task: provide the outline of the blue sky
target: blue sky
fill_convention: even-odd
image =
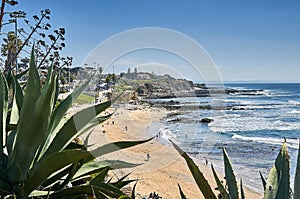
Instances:
[[[63,54],[74,56],[74,65],[80,65],[90,51],[103,41],[113,35],[129,29],[145,27],[160,27],[176,30],[192,38],[205,48],[219,68],[222,78],[226,81],[266,81],[289,82],[300,82],[300,1],[254,0],[249,1],[243,0],[237,1],[227,0],[187,1],[165,0],[161,1],[121,0],[105,0],[76,1],[66,0],[62,1],[56,0],[32,0],[20,2],[19,8],[28,11],[30,16],[44,8],[49,8],[52,12],[52,26],[64,26],[67,30],[66,41],[67,47]],[[131,54],[132,58],[137,55]]]

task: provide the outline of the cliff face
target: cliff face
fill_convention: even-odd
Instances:
[[[140,80],[133,80],[125,79],[118,82],[119,85],[126,85],[126,86],[131,88],[137,92],[139,96],[141,96],[147,98],[169,98],[178,97],[199,96],[205,96],[209,95],[207,89],[204,84],[200,84],[196,85],[197,89],[195,89],[195,86],[192,81],[190,81],[182,79],[176,79],[170,78],[168,79],[162,79]]]
[[[125,90],[135,92],[139,96],[145,98],[165,98],[188,97],[205,97],[217,95],[226,95],[224,94],[231,95],[260,95],[264,94],[264,90],[255,90],[239,89],[235,89],[223,87],[211,87],[209,88],[204,85],[206,84],[195,84],[191,81],[186,80],[182,79],[166,78],[164,79],[146,79],[148,80],[142,79],[138,80],[128,79],[121,79],[118,81],[116,86],[122,87],[124,91]]]

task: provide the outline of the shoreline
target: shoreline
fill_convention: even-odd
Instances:
[[[100,159],[115,159],[143,165],[129,169],[123,169],[120,171],[116,171],[114,175],[121,176],[130,172],[129,179],[138,179],[136,190],[137,198],[141,198],[148,195],[152,192],[156,192],[163,198],[177,198],[180,196],[177,184],[178,182],[185,194],[190,198],[201,198],[202,195],[192,177],[184,160],[171,145],[162,143],[167,141],[159,137],[159,127],[163,125],[161,121],[166,115],[166,109],[159,107],[160,108],[137,106],[126,106],[118,108],[111,119],[95,128],[90,138],[92,144],[100,146],[108,142],[126,140],[137,140],[146,139],[154,136],[154,139],[147,143],[124,150],[108,154]],[[204,165],[204,160],[195,159],[194,160],[204,175],[211,185],[213,190],[216,185],[209,165]],[[248,198],[259,198],[263,195],[255,191],[247,186],[244,187]],[[221,172],[218,171],[219,177]],[[134,187],[132,182],[131,187]],[[215,191],[216,195],[219,192]]]

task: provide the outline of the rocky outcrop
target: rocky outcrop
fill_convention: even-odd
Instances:
[[[200,121],[200,122],[205,123],[210,123],[214,121],[213,119],[209,118],[202,118]]]

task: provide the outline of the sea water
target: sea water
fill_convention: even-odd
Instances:
[[[284,140],[286,137],[291,157],[291,181],[293,181],[296,164],[298,144],[298,139],[300,135],[300,84],[288,83],[284,84],[270,83],[257,84],[226,84],[225,88],[232,88],[240,90],[249,90],[249,93],[240,93],[216,95],[212,97],[205,97],[199,98],[195,97],[167,99],[180,102],[179,108],[175,110],[169,111],[173,113],[164,120],[160,131],[163,139],[171,139],[191,155],[200,160],[206,159],[221,170],[223,166],[223,159],[222,148],[225,147],[229,155],[238,178],[243,178],[243,183],[259,191],[263,190],[259,174],[260,170],[266,178],[269,171],[272,166]],[[233,107],[226,110],[201,110],[195,106],[200,106],[209,105]],[[206,117],[215,120],[209,124],[199,122],[201,119]]]

